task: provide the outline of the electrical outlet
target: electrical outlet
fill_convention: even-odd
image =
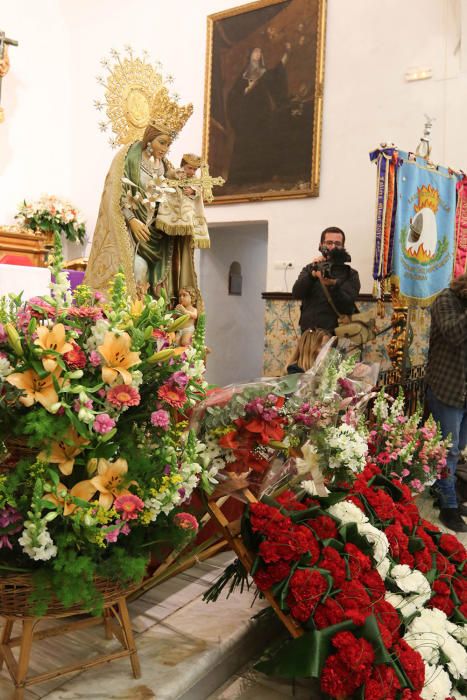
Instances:
[[[294,269],[294,263],[291,261],[276,261],[274,265],[275,269],[282,270]]]

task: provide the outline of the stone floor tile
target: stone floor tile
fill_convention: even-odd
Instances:
[[[281,688],[266,687],[255,681],[244,677],[235,677],[208,697],[207,700],[284,700],[291,696],[283,692]]]

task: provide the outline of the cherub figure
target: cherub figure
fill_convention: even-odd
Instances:
[[[196,307],[197,301],[197,295],[196,290],[192,287],[186,286],[188,287],[181,287],[179,291],[179,302],[175,308],[175,311],[182,315],[188,315],[189,319],[177,330],[177,338],[179,346],[188,346],[192,343],[193,334],[195,330],[195,326],[198,316],[198,311]]]

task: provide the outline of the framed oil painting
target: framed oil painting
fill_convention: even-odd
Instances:
[[[295,197],[319,196],[320,152],[323,95],[326,0],[260,0],[255,2],[208,16],[203,156],[213,173],[225,179],[224,187],[214,187],[215,204]]]

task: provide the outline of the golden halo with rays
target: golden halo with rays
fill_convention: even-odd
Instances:
[[[99,110],[105,110],[107,118],[99,123],[100,129],[105,132],[110,125],[115,136],[109,141],[113,147],[130,143],[141,139],[147,126],[150,122],[164,125],[172,139],[177,135],[193,112],[193,106],[189,104],[185,106],[178,105],[178,95],[170,95],[166,84],[174,80],[169,76],[163,79],[160,63],[154,67],[146,60],[148,53],[143,51],[143,58],[134,58],[131,47],[126,47],[127,56],[123,57],[115,50],[110,51],[114,60],[113,64],[105,58],[100,62],[109,73],[106,79],[98,77],[98,83],[105,88],[105,101],[95,101],[94,105]]]

